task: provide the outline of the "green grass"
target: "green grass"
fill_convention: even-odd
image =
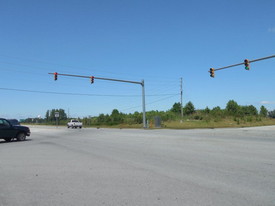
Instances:
[[[236,121],[232,119],[225,119],[217,122],[213,121],[197,120],[188,121],[188,120],[182,122],[178,121],[172,121],[164,122],[163,124],[163,128],[182,129],[205,128],[228,128],[245,127],[264,126],[271,125],[275,125],[275,119],[263,119],[259,121],[254,120],[250,121],[238,119],[236,119]]]
[[[207,128],[228,128],[249,127],[262,126],[275,125],[275,119],[265,118],[250,117],[236,118],[230,117],[230,118],[215,120],[216,119],[206,120],[183,120],[182,122],[179,120],[163,121],[162,124],[161,128],[174,129],[186,129]],[[117,125],[99,125],[85,126],[84,124],[84,129],[85,127],[96,128],[143,128],[143,124],[119,124]],[[153,122],[149,122],[148,128],[152,129],[156,129]],[[46,125],[44,124],[36,124],[39,125]],[[63,125],[58,125],[61,126]]]
[[[161,128],[174,129],[187,129],[206,128],[232,128],[245,127],[266,126],[271,125],[275,125],[275,119],[264,118],[260,119],[261,120],[255,118],[249,119],[243,118],[245,119],[238,119],[230,118],[228,119],[224,119],[217,121],[212,120],[208,121],[202,120],[185,120],[181,122],[180,120],[174,121],[168,121],[162,122],[162,124]],[[108,125],[90,126],[93,128],[143,128],[143,124],[121,124],[117,125],[111,125],[113,126]],[[152,122],[148,125],[148,128],[153,129],[157,129]]]

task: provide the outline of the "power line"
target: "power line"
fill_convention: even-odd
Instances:
[[[0,56],[11,59],[14,59],[26,61],[39,63],[56,66],[59,67],[66,67],[68,68],[81,70],[87,72],[87,71],[92,69],[94,71],[98,73],[108,73],[114,75],[120,75],[132,76],[133,74],[134,73],[116,72],[94,68],[95,67],[90,68],[81,66],[82,67],[68,65],[66,64],[55,63],[44,61],[33,59],[26,59],[19,57],[14,57],[7,55],[0,54]],[[39,65],[39,67],[31,65],[16,63],[12,62],[8,62],[0,61],[0,63],[15,65],[26,67],[31,67],[46,70],[46,69],[48,70],[50,68],[40,67]],[[170,77],[170,78],[165,75],[165,77],[159,76],[155,76],[157,75],[152,76],[150,75],[145,77],[157,79],[156,78],[162,79],[161,80],[165,78],[165,82],[174,82],[174,78]],[[61,70],[64,72],[68,72],[69,71]],[[160,81],[158,80],[152,80],[158,82]],[[139,74],[135,74],[136,77]],[[169,68],[165,69],[168,70],[169,70]],[[168,80],[169,78],[170,80],[170,81]]]
[[[163,101],[167,99],[169,99],[173,97],[180,95],[178,94],[172,94],[174,95],[170,95],[170,96],[165,98],[159,99],[155,101],[147,103],[146,106],[154,104],[154,103]],[[130,109],[139,108],[140,106],[139,104],[139,106],[135,106],[124,109],[121,110],[125,111],[130,110]]]
[[[140,95],[123,95],[105,94],[96,94],[78,93],[71,93],[57,92],[47,91],[29,90],[23,89],[5,88],[0,88],[0,90],[5,90],[12,91],[23,92],[36,93],[47,94],[62,95],[66,95],[83,96],[90,96],[107,97],[140,97]],[[157,96],[164,96],[177,95],[175,94],[154,94],[150,95],[145,95],[148,96],[152,97]]]

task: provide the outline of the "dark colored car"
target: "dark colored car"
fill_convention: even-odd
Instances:
[[[6,119],[0,118],[0,139],[4,139],[4,140],[9,142],[15,138],[19,141],[21,141],[25,140],[27,136],[30,136],[30,132],[31,134],[29,127],[18,125],[13,125],[10,121]]]

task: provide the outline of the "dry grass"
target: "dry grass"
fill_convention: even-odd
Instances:
[[[237,119],[237,121],[227,119],[216,122],[214,121],[195,120],[191,121],[182,121],[184,122],[176,121],[172,121],[164,122],[162,128],[182,129],[204,128],[224,128],[243,127],[249,127],[260,126],[275,125],[275,119],[263,119],[260,121],[251,121],[241,120]]]

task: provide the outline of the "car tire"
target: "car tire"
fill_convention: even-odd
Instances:
[[[81,129],[83,127],[80,126],[79,128]]]
[[[19,133],[16,138],[17,138],[18,141],[24,141],[26,139],[26,135],[23,133]]]

